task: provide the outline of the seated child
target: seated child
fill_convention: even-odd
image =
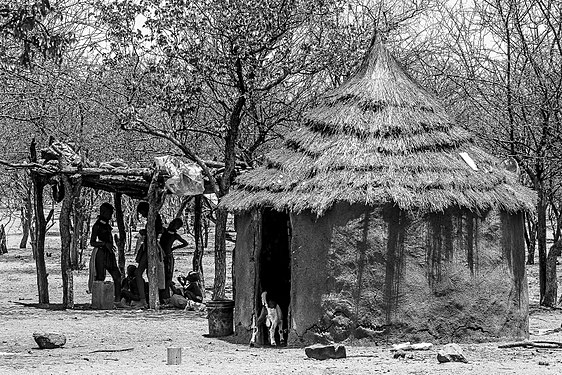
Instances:
[[[127,304],[131,304],[131,302],[141,300],[138,289],[136,277],[138,276],[136,274],[137,268],[135,265],[128,265],[126,272],[126,278],[122,280],[121,287],[121,295],[125,300]],[[142,280],[145,285],[145,299],[148,300],[148,283],[144,279]]]
[[[183,293],[184,297],[195,302],[199,303],[203,303],[203,294],[200,285],[200,276],[198,272],[194,271],[190,271],[186,277],[180,276],[177,279],[183,288]]]

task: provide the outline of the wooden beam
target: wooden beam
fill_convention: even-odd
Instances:
[[[93,179],[86,177],[84,179],[84,186],[91,187],[95,189],[114,190],[114,192],[118,192],[118,190],[134,190],[143,191],[147,194],[149,186],[149,182],[129,181],[120,181],[101,179]]]
[[[21,163],[16,163],[0,159],[0,164],[4,165],[11,168],[24,169],[39,169],[44,170],[47,172],[71,174],[76,173],[80,173],[86,175],[90,174],[117,175],[132,175],[143,176],[150,179],[154,170],[151,168],[129,168],[119,167],[111,169],[107,168],[91,167],[78,167],[66,166],[61,170],[59,170],[51,164],[42,164],[37,162]],[[222,162],[208,160],[203,162],[207,167],[214,168],[224,168],[225,164]],[[236,162],[236,166],[246,169],[250,168],[246,162]]]
[[[65,167],[59,171],[59,173],[66,174],[79,174],[83,176],[132,176],[143,177],[149,182],[153,172],[152,168],[139,168],[131,169],[117,168],[113,169],[95,168],[87,168]]]
[[[16,168],[29,168],[40,174],[45,175],[67,174],[68,175],[78,174],[84,176],[123,176],[142,177],[149,181],[152,175],[153,169],[149,168],[121,168],[109,169],[94,167],[81,167],[63,166],[62,168],[51,164],[47,164],[43,165],[38,163],[11,163],[6,161],[0,160],[0,163],[9,167]]]
[[[49,171],[53,170],[49,166],[43,165],[39,163],[35,162],[23,163],[14,163],[4,160],[0,159],[0,164],[6,166],[10,168],[19,169],[39,169]]]

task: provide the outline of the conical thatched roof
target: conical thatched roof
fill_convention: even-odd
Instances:
[[[267,154],[266,165],[239,176],[235,189],[223,199],[222,204],[231,210],[238,211],[264,206],[295,211],[310,209],[319,215],[338,201],[371,205],[393,203],[404,209],[418,209],[435,213],[450,207],[462,207],[477,211],[484,211],[494,207],[510,212],[533,210],[534,195],[532,191],[518,184],[515,175],[502,168],[498,160],[474,144],[471,134],[455,124],[440,103],[405,72],[379,39],[375,36],[369,51],[357,73],[339,87],[325,94],[319,105],[305,115],[303,126],[287,136],[283,148]],[[476,163],[476,171],[460,156],[464,152]]]

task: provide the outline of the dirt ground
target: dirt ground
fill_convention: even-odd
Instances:
[[[209,338],[205,336],[208,329],[205,313],[169,309],[158,312],[127,310],[97,311],[86,308],[91,298],[86,292],[87,271],[78,271],[75,276],[75,300],[79,308],[69,311],[41,309],[25,305],[37,302],[35,266],[29,250],[16,249],[19,239],[17,232],[9,235],[9,253],[0,257],[0,374],[171,374],[175,373],[188,374],[356,374],[379,373],[402,374],[562,374],[562,350],[536,349],[499,349],[495,343],[461,345],[470,363],[439,364],[436,359],[439,345],[428,351],[412,352],[412,358],[393,359],[388,344],[365,346],[347,345],[348,359],[319,361],[306,358],[303,348],[250,348],[246,345],[234,344],[225,339]],[[562,310],[538,308],[537,267],[528,267],[531,306],[530,325],[531,333],[538,333],[538,329],[553,329],[561,326]],[[58,243],[58,237],[52,234],[48,239],[50,257],[46,257],[49,276],[49,289],[51,302],[60,304],[62,297]],[[35,331],[57,332],[66,335],[67,343],[62,349],[38,350],[32,336]],[[183,347],[182,364],[178,366],[166,365],[167,347]],[[176,269],[178,273],[188,271],[191,258],[189,250],[177,255]],[[562,341],[562,332],[544,336],[531,335],[531,339]],[[212,257],[209,253],[205,258],[206,270],[212,270]],[[212,283],[213,275],[208,273],[205,280],[209,287]],[[115,352],[94,352],[98,350],[114,350],[127,349]]]

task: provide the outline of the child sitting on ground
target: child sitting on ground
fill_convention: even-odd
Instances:
[[[184,297],[188,299],[197,303],[203,303],[203,294],[200,285],[200,276],[198,272],[194,271],[190,271],[187,276],[179,276],[177,279],[183,288],[183,293]]]
[[[127,304],[138,305],[141,299],[139,293],[136,279],[137,275],[136,276],[137,267],[134,265],[128,265],[126,272],[126,278],[124,278],[121,284],[121,295]],[[145,299],[148,300],[148,283],[144,279],[142,280],[145,285]]]

